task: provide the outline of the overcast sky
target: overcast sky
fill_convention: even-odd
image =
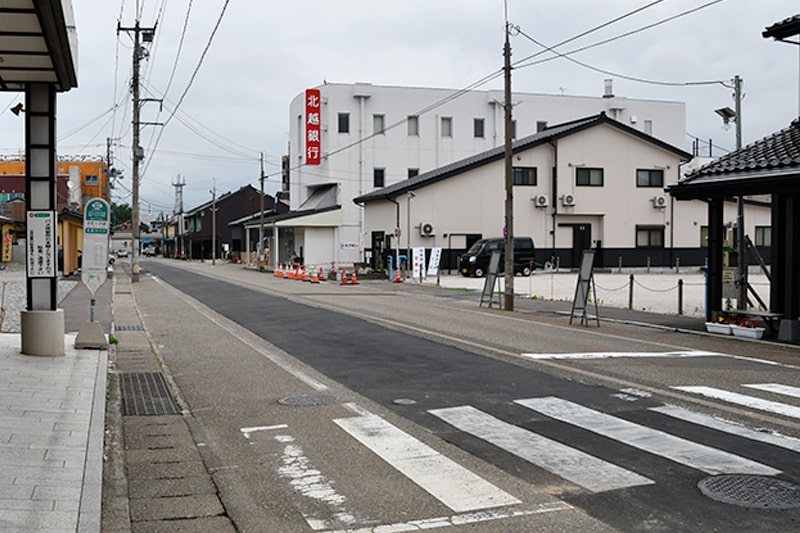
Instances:
[[[290,102],[299,92],[324,82],[368,82],[379,85],[463,88],[502,68],[504,5],[503,0],[306,0],[298,2],[230,0],[207,53],[174,118],[169,117],[186,90],[225,5],[226,0],[140,0],[140,25],[152,26],[158,17],[156,36],[142,70],[142,98],[165,98],[163,112],[157,103],[143,104],[142,121],[167,122],[166,128],[143,127],[141,143],[146,156],[141,184],[142,213],[172,212],[175,189],[170,185],[180,175],[186,180],[184,207],[190,208],[209,200],[213,185],[221,194],[249,183],[258,186],[260,151],[266,154],[267,191],[273,193],[279,185],[280,158],[287,150]],[[747,144],[789,125],[798,115],[799,47],[761,38],[763,28],[800,12],[796,0],[723,0],[704,9],[625,38],[573,55],[575,59],[599,69],[634,78],[676,83],[731,79],[738,74],[744,79],[743,142]],[[58,153],[105,155],[107,138],[113,138],[116,166],[126,174],[111,199],[118,203],[131,203],[131,111],[129,87],[132,65],[132,37],[116,28],[135,24],[135,0],[73,0],[79,43],[79,87],[58,97]],[[508,19],[523,32],[512,37],[513,59],[519,60],[543,50],[524,35],[547,45],[555,44],[651,3],[655,5],[558,49],[565,52],[635,30],[705,4],[704,0],[508,0]],[[583,67],[561,58],[513,70],[514,92],[601,96],[604,78],[613,78],[616,96],[684,101],[687,108],[687,133],[714,142],[716,156],[735,147],[734,128],[724,132],[714,109],[734,105],[732,90],[719,84],[677,87],[636,82]],[[0,155],[23,149],[23,121],[6,111],[24,96],[0,92]],[[189,4],[193,4],[180,53],[173,73]],[[502,77],[480,88],[502,90]]]

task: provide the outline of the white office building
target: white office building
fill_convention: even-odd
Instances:
[[[364,208],[352,202],[354,198],[503,145],[504,141],[503,91],[493,90],[460,91],[449,89],[380,86],[366,83],[347,84],[327,83],[296,95],[290,106],[289,178],[284,186],[290,193],[290,204],[293,215],[274,222],[281,236],[272,260],[283,261],[295,250],[309,264],[349,264],[365,261],[374,244],[369,229],[365,227]],[[678,148],[685,144],[685,104],[681,102],[631,99],[615,95],[609,80],[604,87],[598,87],[598,96],[547,95],[515,92],[512,97],[515,135],[518,139],[534,134],[550,125],[578,119],[604,112],[608,117]],[[443,201],[436,209],[456,212],[460,206]]]

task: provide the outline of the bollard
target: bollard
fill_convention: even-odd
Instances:
[[[651,263],[651,259],[648,255],[647,259],[647,263],[646,270],[648,274],[650,273]]]
[[[619,256],[618,263],[618,272],[621,273],[622,271],[622,263],[623,261],[622,256]]]
[[[679,278],[678,283],[678,315],[683,315],[683,280]]]
[[[633,297],[634,289],[634,274],[630,274],[629,279],[629,306],[628,304],[629,309],[633,309],[633,301],[634,295]]]
[[[676,259],[676,264],[675,269],[676,267],[676,273],[680,273],[680,259],[678,256]]]

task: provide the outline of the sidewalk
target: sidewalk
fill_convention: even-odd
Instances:
[[[77,350],[73,348],[78,328],[89,316],[89,295],[84,286],[74,283],[61,304],[65,311],[65,357],[37,357],[20,354],[21,338],[19,333],[0,333],[0,444],[0,531],[99,532],[101,507],[105,400],[108,352],[99,350]],[[104,331],[109,332],[111,297],[113,280],[109,279],[98,292],[97,298],[101,305]]]

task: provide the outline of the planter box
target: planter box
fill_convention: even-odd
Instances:
[[[706,322],[705,324],[707,332],[725,335],[731,335],[731,325],[727,324],[711,322]]]
[[[756,339],[761,339],[764,333],[765,328],[756,327],[754,328],[735,326],[731,326],[731,329],[734,336],[738,337]]]

